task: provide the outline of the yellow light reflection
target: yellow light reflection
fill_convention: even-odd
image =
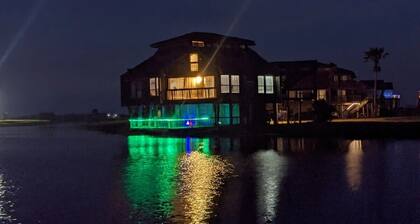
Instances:
[[[282,179],[287,175],[287,170],[288,162],[285,157],[281,156],[273,150],[263,151],[258,152],[255,156],[255,165],[257,173],[257,199],[258,219],[259,219],[258,223],[262,223],[273,222],[276,216],[276,210],[279,200],[279,196],[282,184]]]
[[[361,140],[353,140],[349,145],[345,160],[346,160],[346,172],[347,180],[349,187],[352,191],[355,191],[359,189],[361,183],[362,175],[363,164],[362,163],[363,155],[362,144]]]
[[[176,203],[179,205],[183,204],[182,209],[180,205],[175,212],[174,217],[185,217],[188,223],[206,223],[212,213],[212,208],[215,203],[215,199],[219,194],[219,190],[225,177],[232,172],[233,168],[229,163],[216,156],[208,156],[202,153],[195,151],[181,157],[180,164],[181,169],[180,176],[181,185],[180,188],[180,193]]]

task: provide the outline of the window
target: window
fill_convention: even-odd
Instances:
[[[215,88],[214,76],[197,76],[195,77],[188,77],[168,78],[168,87],[167,96],[169,100],[197,99],[202,99],[213,98],[216,96],[215,92]]]
[[[221,75],[221,93],[240,93],[240,76],[238,75]]]
[[[240,108],[239,104],[232,104],[232,124],[234,125],[236,124],[240,124]]]
[[[198,54],[196,53],[191,53],[190,56],[190,70],[193,72],[199,71],[199,67],[198,62],[199,61]]]
[[[272,94],[274,93],[274,89],[273,84],[274,86],[273,76],[265,76],[265,89],[266,87],[265,91],[266,89],[265,93],[268,94]]]
[[[346,90],[342,89],[340,89],[337,91],[337,95],[340,96],[346,96]]]
[[[297,98],[298,98],[302,99],[304,96],[304,91],[303,90],[299,90],[295,93],[297,93]]]
[[[195,47],[205,47],[205,45],[204,41],[193,40],[192,42],[192,46]]]
[[[325,100],[327,99],[326,94],[326,89],[318,89],[317,92],[317,100]]]
[[[229,125],[231,124],[230,119],[231,116],[230,111],[230,104],[219,104],[219,124],[222,125]]]
[[[289,91],[289,98],[296,98],[296,91]]]
[[[240,84],[239,75],[231,75],[231,93],[240,93]]]
[[[258,81],[257,79],[258,83],[258,93],[262,94],[265,93],[264,80],[264,76],[258,76]]]
[[[240,108],[239,104],[219,104],[219,125],[235,125],[240,124]]]
[[[348,76],[346,75],[342,75],[341,77],[341,81],[347,81],[348,80]]]
[[[221,75],[221,93],[230,93],[230,86],[229,75]]]
[[[159,78],[155,77],[149,79],[150,91],[150,96],[158,96],[159,94],[160,85]]]
[[[274,92],[274,79],[272,75],[268,75],[264,76],[259,76],[257,77],[258,87],[258,93],[263,94],[273,94]]]
[[[138,99],[142,97],[141,82],[137,81],[138,82],[135,81],[131,82],[131,98],[134,99]]]
[[[338,75],[334,75],[333,78],[334,82],[338,82]]]

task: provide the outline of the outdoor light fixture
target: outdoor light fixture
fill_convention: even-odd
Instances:
[[[198,75],[199,76],[195,77],[195,84],[201,84],[203,80],[202,76]]]

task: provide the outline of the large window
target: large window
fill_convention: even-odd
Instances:
[[[274,92],[274,77],[271,75],[267,75],[263,76],[259,76],[257,77],[258,87],[258,93],[263,94],[273,94]]]
[[[230,93],[230,84],[229,75],[221,75],[221,93]]]
[[[221,93],[240,93],[240,76],[238,75],[221,75]]]
[[[171,100],[197,99],[201,99],[214,98],[215,96],[215,87],[214,76],[197,76],[195,77],[188,77],[168,78],[168,99]]]
[[[240,124],[240,108],[239,104],[219,104],[219,125],[235,125]]]
[[[264,76],[258,76],[258,93],[263,94],[265,93]]]
[[[240,93],[240,80],[239,75],[231,75],[231,93]]]
[[[190,70],[193,72],[199,71],[199,67],[198,62],[199,61],[198,54],[196,53],[191,53],[190,56]]]
[[[158,77],[152,77],[154,78],[150,78],[149,81],[150,96],[158,96],[160,91],[160,81]]]

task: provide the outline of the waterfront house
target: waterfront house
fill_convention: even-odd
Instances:
[[[132,129],[174,129],[199,127],[260,126],[269,124],[273,125],[303,117],[311,119],[312,103],[316,100],[325,100],[336,107],[340,117],[356,116],[370,103],[364,90],[364,85],[357,81],[354,72],[340,68],[333,64],[321,63],[315,60],[282,62],[268,62],[253,49],[255,42],[247,39],[210,33],[194,32],[155,43],[150,46],[157,50],[152,56],[136,66],[127,70],[121,77],[121,98],[122,106],[127,107],[130,115],[130,125]]]
[[[265,117],[261,115],[262,108],[258,105],[263,105],[266,100],[276,100],[280,86],[280,79],[277,74],[273,74],[269,63],[252,49],[256,42],[247,39],[223,36],[218,34],[194,32],[152,44],[151,47],[158,49],[154,55],[125,73],[121,77],[121,87],[122,105],[129,108],[131,128],[162,128],[167,129],[193,127],[207,127],[237,125],[253,125],[264,121]],[[259,96],[257,92],[257,76],[259,81],[259,91],[268,97]]]

